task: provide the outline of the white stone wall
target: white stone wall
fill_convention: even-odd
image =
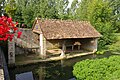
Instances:
[[[86,40],[84,43],[82,43],[81,47],[86,50],[91,51],[97,51],[97,43],[98,39],[96,38],[97,39],[92,39],[88,40],[90,39]]]

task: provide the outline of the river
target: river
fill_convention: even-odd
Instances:
[[[112,55],[109,53],[105,53],[107,54],[99,55],[91,55],[83,56],[75,58],[65,60],[50,62],[40,63],[27,65],[25,66],[18,66],[14,68],[10,68],[9,71],[10,76],[11,80],[15,80],[15,75],[18,74],[28,72],[32,72],[33,74],[34,80],[69,80],[75,77],[73,75],[72,73],[73,67],[75,63],[86,59],[92,59],[99,58],[108,57]]]

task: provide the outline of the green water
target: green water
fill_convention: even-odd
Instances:
[[[64,60],[53,62],[39,63],[25,66],[21,66],[9,69],[9,73],[10,73],[11,80],[15,80],[15,75],[18,74],[26,72],[32,71],[34,75],[33,75],[35,80],[68,80],[72,78],[74,78],[73,73],[72,75],[73,66],[75,63],[86,59],[92,59],[99,58],[108,57],[112,55],[109,53],[107,53],[103,55],[89,55],[75,58],[71,59]]]

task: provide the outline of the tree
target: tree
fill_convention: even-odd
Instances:
[[[99,4],[98,3],[97,4],[98,0],[81,0],[81,1],[78,6],[80,7],[76,8],[76,19],[81,20],[85,20],[89,21],[91,16],[94,11],[95,5]]]
[[[14,21],[20,21],[18,22],[23,23],[30,27],[32,27],[33,22],[36,17],[42,18],[55,19],[68,19],[67,8],[69,2],[67,1],[69,0],[9,0],[11,1],[7,1],[6,8],[7,15],[8,14],[13,15],[14,13],[14,16],[12,16]],[[11,5],[12,4],[14,5]]]
[[[76,11],[76,19],[81,20],[85,20],[90,21],[93,26],[102,34],[102,36],[99,40],[98,48],[99,50],[101,49],[105,49],[106,47],[106,45],[108,45],[115,41],[115,37],[113,36],[113,32],[114,34],[116,30],[114,24],[113,25],[114,19],[112,19],[113,15],[113,10],[112,6],[109,5],[109,1],[108,0],[104,1],[106,0],[82,0],[80,4],[78,9]]]
[[[9,17],[13,17],[15,13],[16,9],[16,5],[15,0],[7,0],[5,6],[5,10]]]
[[[69,18],[68,15],[68,9],[67,11],[68,7],[67,9],[69,2],[68,0],[56,0],[56,8],[58,11],[58,18],[61,19],[68,19]]]
[[[24,21],[25,24],[29,27],[31,27],[32,26],[34,17],[33,18],[34,12],[33,6],[34,6],[32,2],[32,0],[28,0],[24,2],[25,6],[22,7],[22,17]]]
[[[73,1],[70,8],[69,9],[68,13],[70,18],[71,19],[75,19],[76,12],[76,8],[77,9],[79,4],[78,0],[73,0]]]
[[[116,29],[118,29],[118,33],[120,30],[120,0],[109,0],[109,3],[110,5],[113,9],[113,15],[112,19],[114,19],[114,22],[113,23]]]
[[[3,13],[4,15],[4,8],[5,0],[0,0],[0,15],[1,17]]]
[[[16,0],[16,8],[13,18],[13,20],[19,22],[19,23],[23,23],[24,21],[22,17],[22,7],[24,6],[22,2],[24,1],[22,0]]]
[[[39,0],[38,2],[37,0],[36,6],[34,8],[35,11],[34,15],[35,17],[46,18],[54,18],[55,19],[56,18],[57,20],[58,16],[58,12],[56,8],[56,1],[54,0]]]

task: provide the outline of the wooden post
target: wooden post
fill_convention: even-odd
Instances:
[[[12,41],[8,41],[8,64],[15,64],[15,44],[14,39],[13,37]]]
[[[46,42],[43,36],[43,34],[40,34],[40,44],[39,42],[40,46],[40,56],[43,58],[47,57],[46,56]]]

